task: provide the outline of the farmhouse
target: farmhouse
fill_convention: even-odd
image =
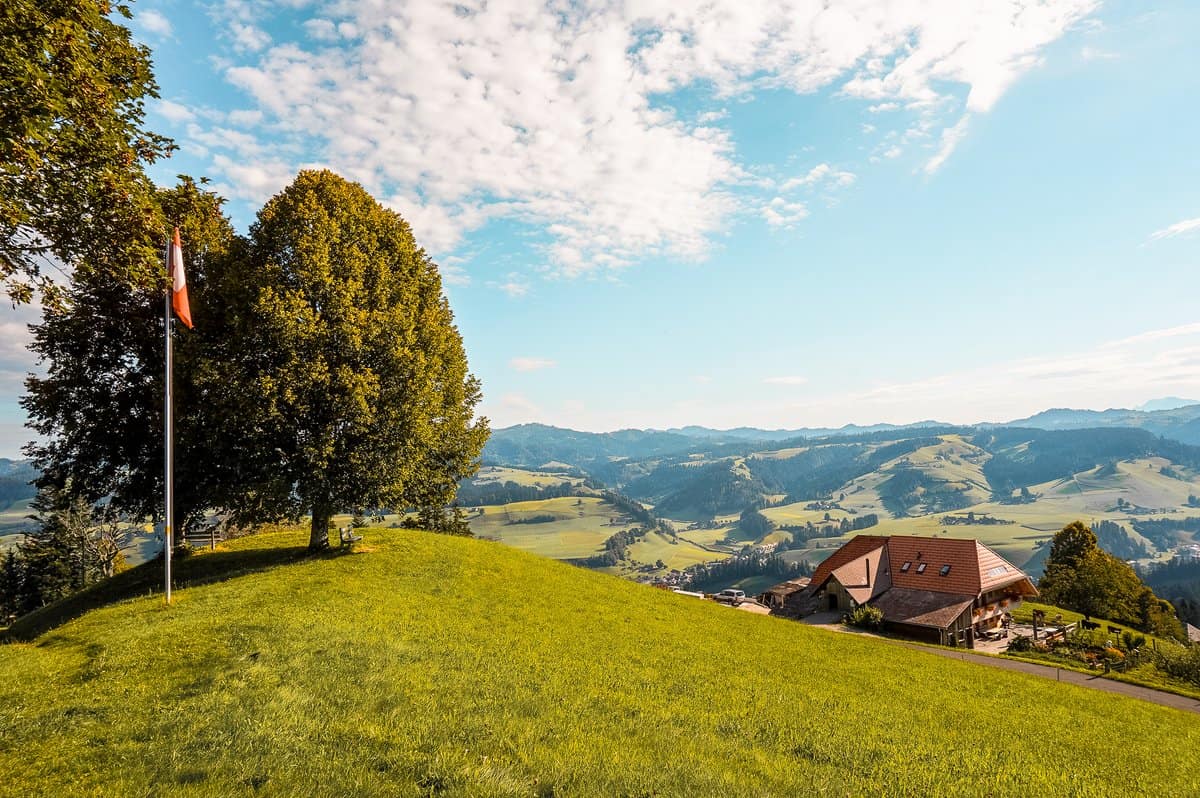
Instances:
[[[848,542],[817,567],[806,590],[790,595],[778,613],[795,616],[818,610],[850,610],[862,604],[874,605],[883,613],[886,628],[915,638],[935,643],[973,647],[975,640],[1000,627],[1003,618],[1025,597],[1037,596],[1037,590],[1028,576],[977,540],[932,537],[859,535]]]

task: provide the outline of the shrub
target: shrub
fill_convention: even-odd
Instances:
[[[860,605],[845,616],[844,622],[849,625],[864,629],[875,630],[882,628],[884,618],[882,611],[871,605]]]
[[[1144,635],[1134,633],[1126,629],[1121,636],[1121,644],[1126,651],[1133,651],[1139,649],[1145,645],[1146,639]]]
[[[1032,651],[1034,648],[1034,642],[1031,637],[1026,635],[1017,634],[1011,639],[1007,651],[1016,653]]]

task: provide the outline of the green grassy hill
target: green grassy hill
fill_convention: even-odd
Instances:
[[[1125,698],[937,657],[889,643],[744,613],[560,564],[489,542],[398,530],[367,530],[355,553],[308,557],[302,532],[267,533],[179,561],[177,601],[169,608],[149,592],[159,576],[152,568],[134,569],[94,592],[21,621],[13,631],[38,638],[0,648],[0,795],[236,795],[890,795],[1110,795],[1118,782],[1122,794],[1193,795],[1200,793],[1200,725],[1192,715]],[[93,603],[104,606],[55,626]]]
[[[473,508],[467,514],[473,534],[482,537],[494,538],[513,547],[544,556],[559,559],[585,558],[603,552],[605,541],[616,532],[632,528],[636,523],[610,504],[596,497],[584,496],[536,500]]]

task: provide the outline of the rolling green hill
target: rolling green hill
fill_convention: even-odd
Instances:
[[[1200,448],[1157,437],[1145,429],[1119,428],[1046,430],[1010,427],[921,428],[878,430],[862,434],[761,442],[698,437],[685,453],[660,452],[641,458],[635,446],[600,458],[604,484],[650,506],[689,540],[719,551],[726,547],[709,545],[723,539],[743,544],[791,543],[792,533],[782,530],[747,537],[735,526],[741,510],[754,505],[777,526],[838,523],[876,514],[879,534],[939,534],[980,539],[1035,576],[1039,576],[1052,532],[1075,520],[1116,523],[1112,548],[1117,552],[1145,551],[1138,561],[1145,566],[1167,562],[1181,547],[1196,539],[1196,526],[1189,521],[1200,517]],[[848,534],[828,534],[823,530],[783,555],[789,560],[816,563],[848,538]],[[1139,531],[1149,523],[1179,526],[1149,537]],[[540,444],[552,447],[554,428],[538,428]],[[617,438],[605,438],[606,446],[618,446]]]
[[[1119,779],[1122,794],[1193,795],[1200,792],[1200,726],[1192,715],[1139,701],[938,657],[890,643],[743,613],[538,558],[485,541],[370,528],[353,554],[305,555],[303,532],[265,533],[180,561],[177,601],[169,608],[147,591],[159,578],[153,568],[136,569],[67,606],[51,607],[17,625],[27,635],[92,603],[120,598],[24,643],[0,648],[0,795],[413,795],[547,796],[554,795],[977,795],[1107,796]]]
[[[564,497],[474,508],[467,516],[474,535],[494,539],[523,550],[557,559],[585,558],[603,552],[605,540],[617,532],[637,525],[609,504],[598,498],[588,497]]]

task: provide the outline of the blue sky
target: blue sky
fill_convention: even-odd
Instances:
[[[163,100],[148,109],[150,126],[175,138],[181,151],[153,173],[163,182],[182,172],[213,178],[239,228],[303,166],[328,166],[358,181],[405,216],[438,262],[494,427],[533,420],[590,430],[683,425],[789,427],[936,419],[957,422],[1009,419],[1051,406],[1128,407],[1158,396],[1200,397],[1200,148],[1199,5],[1187,2],[987,2],[833,3],[716,0],[695,11],[673,2],[398,2],[141,0],[130,27],[152,48]],[[30,367],[21,330],[31,312],[6,311],[0,405],[0,455],[12,455],[21,439],[18,376]]]

